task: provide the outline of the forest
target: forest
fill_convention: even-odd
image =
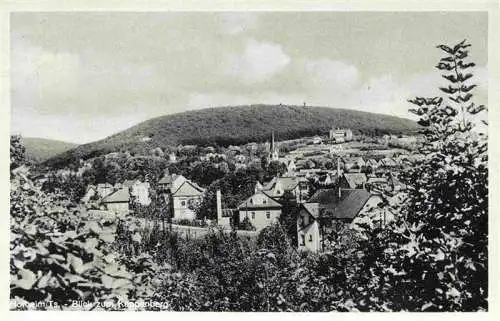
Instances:
[[[143,154],[152,149],[157,148],[168,149],[172,146],[182,145],[217,146],[241,145],[251,142],[262,142],[269,141],[272,130],[279,140],[285,140],[328,133],[332,126],[342,128],[352,128],[356,133],[371,135],[381,135],[389,133],[398,134],[403,133],[408,134],[415,133],[419,126],[411,120],[390,116],[351,110],[322,107],[315,107],[268,105],[251,105],[245,106],[210,108],[164,116],[146,121],[131,128],[99,141],[79,146],[47,160],[46,164],[51,166],[62,167],[76,159],[86,159],[110,153],[126,150],[134,154]]]

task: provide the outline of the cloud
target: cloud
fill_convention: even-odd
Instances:
[[[290,63],[291,59],[283,50],[281,46],[282,45],[264,42],[259,42],[252,39],[247,41],[243,54],[231,54],[226,57],[226,73],[231,76],[241,79],[246,83],[249,84],[257,83],[269,79],[281,71]]]
[[[67,51],[60,51],[50,50],[30,44],[27,40],[14,36],[12,41],[11,76],[12,105],[19,110],[36,110],[38,114],[76,114],[84,116],[89,115],[121,115],[146,110],[153,114],[164,107],[171,100],[171,90],[165,85],[167,81],[164,77],[159,76],[155,68],[150,64],[119,59],[113,56],[97,52],[93,52],[90,56],[84,52],[77,54]]]
[[[233,13],[223,13],[220,15],[221,25],[222,31],[227,34],[232,35],[236,35],[246,31],[252,29],[256,28],[258,24],[258,18],[257,14],[253,13],[237,13],[231,12]]]
[[[11,64],[11,83],[13,95],[13,100],[23,102],[19,105],[26,107],[36,105],[38,101],[48,96],[64,99],[74,94],[78,91],[80,80],[81,63],[78,55],[67,52],[57,52],[44,49],[40,47],[31,45],[19,38],[13,37],[12,43]]]
[[[345,63],[341,61],[336,61],[325,59],[321,60],[307,62],[305,67],[307,72],[312,79],[312,81],[316,83],[316,85],[325,88],[337,90],[343,90],[355,87],[359,81],[359,73],[356,67]]]
[[[406,104],[408,89],[403,85],[395,80],[391,74],[387,74],[370,78],[358,89],[351,94],[351,102],[352,108],[372,112],[392,115],[397,116],[407,116],[408,114]]]

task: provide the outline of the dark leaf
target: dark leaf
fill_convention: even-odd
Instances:
[[[436,67],[437,69],[450,71],[454,69],[454,68],[451,64],[445,63],[441,63],[441,62],[436,65]]]
[[[448,94],[453,94],[457,92],[458,90],[458,88],[453,88],[455,87],[448,86],[447,88],[445,87],[440,87],[440,90]]]
[[[468,93],[464,96],[457,96],[457,98],[460,102],[460,100],[463,102],[467,102],[471,98],[474,96],[470,93]]]
[[[409,113],[410,112],[419,116],[423,115],[423,113],[421,109],[409,109]]]
[[[457,65],[462,69],[464,69],[476,66],[475,63],[467,63],[465,64],[461,61],[459,61]]]
[[[449,56],[444,58],[443,59],[442,57],[440,61],[445,62],[453,62],[453,57]]]
[[[473,75],[469,73],[470,74],[464,74],[466,75],[460,74],[458,74],[458,80],[462,82],[463,82],[471,78],[472,76],[473,78]]]
[[[474,84],[475,85],[465,86],[467,85],[462,85],[460,89],[462,92],[466,93],[470,91],[474,88],[478,86]]]
[[[450,74],[448,75],[442,75],[442,77],[452,82],[453,83],[459,82],[458,81],[457,77],[453,76],[455,75]]]
[[[466,40],[465,39],[459,43],[458,44],[454,46],[453,51],[455,53],[460,49],[461,49],[471,46],[469,45],[465,45]]]
[[[453,54],[453,50],[449,47],[445,45],[439,45],[436,47],[450,54]]]
[[[461,51],[461,50],[457,53],[456,57],[459,59],[465,59],[468,55],[468,51]]]

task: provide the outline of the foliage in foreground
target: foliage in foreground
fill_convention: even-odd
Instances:
[[[395,211],[397,220],[382,234],[374,235],[373,244],[381,244],[382,253],[373,260],[373,267],[367,276],[378,283],[371,295],[380,298],[390,310],[431,311],[472,311],[488,309],[487,249],[488,179],[487,138],[474,130],[474,116],[484,110],[485,106],[477,106],[471,101],[474,84],[469,83],[473,75],[468,71],[475,65],[466,61],[469,45],[464,41],[452,47],[443,45],[437,46],[446,53],[437,66],[450,85],[440,88],[447,96],[426,98],[420,97],[410,100],[417,107],[411,111],[420,116],[420,124],[425,126],[425,139],[418,151],[426,157],[410,165],[402,177],[409,189],[402,195],[402,201],[390,210]]]
[[[158,225],[149,231],[132,219],[90,220],[86,214],[58,193],[45,193],[32,183],[22,167],[22,149],[14,138],[11,148],[13,162],[11,196],[11,298],[20,302],[54,301],[68,308],[73,299],[92,302],[115,301],[155,300],[167,303],[162,309],[186,311],[475,311],[488,309],[487,249],[488,167],[486,138],[474,132],[472,118],[485,108],[472,104],[471,63],[466,62],[469,45],[463,42],[453,47],[439,46],[446,54],[437,65],[450,84],[442,89],[446,97],[416,98],[410,101],[418,107],[412,110],[422,118],[420,123],[426,127],[425,139],[419,149],[424,158],[409,165],[403,179],[409,189],[395,196],[403,201],[388,204],[383,210],[392,211],[395,219],[388,227],[341,234],[321,255],[299,253],[289,245],[287,220],[262,230],[255,245],[242,240],[236,234],[211,231],[204,239],[185,242],[164,228],[160,234]]]
[[[93,219],[85,210],[76,206],[62,194],[46,194],[29,177],[29,171],[22,167],[17,167],[12,174],[11,185],[11,215],[10,272],[11,278],[10,295],[17,308],[28,307],[28,303],[52,302],[52,306],[40,305],[39,309],[71,307],[75,301],[86,302],[86,306],[75,307],[82,309],[101,309],[103,304],[116,304],[119,300],[123,303],[134,302],[138,299],[151,299],[155,297],[154,284],[161,278],[168,277],[169,273],[160,273],[161,267],[156,265],[148,255],[125,257],[115,250],[113,246],[116,235],[116,227],[121,218],[111,218]]]

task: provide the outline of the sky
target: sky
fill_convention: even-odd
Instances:
[[[432,96],[439,94],[438,87],[446,82],[434,67],[441,56],[438,44],[454,44],[464,39],[471,43],[470,60],[475,62],[476,103],[486,104],[487,100],[487,12],[318,12],[174,12],[140,13],[101,12],[43,13],[15,12],[10,15],[11,53],[11,132],[28,137],[40,137],[78,143],[85,143],[104,138],[153,117],[208,107],[265,103],[319,106],[353,109],[410,118],[408,99],[417,95]]]

